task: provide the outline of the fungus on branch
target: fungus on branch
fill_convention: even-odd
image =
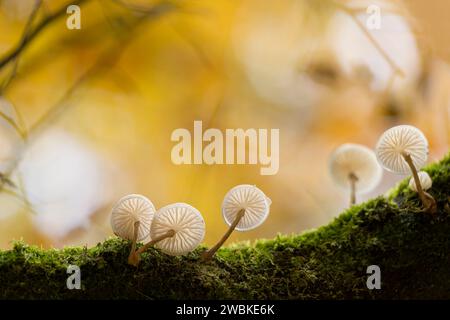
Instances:
[[[428,154],[428,142],[425,136],[418,128],[408,125],[400,125],[389,129],[383,133],[376,146],[376,152],[377,158],[380,163],[386,170],[399,174],[406,174],[411,173],[414,180],[417,192],[426,211],[433,214],[436,212],[437,208],[436,202],[431,195],[424,191],[417,170],[424,166],[427,160]]]
[[[350,205],[356,204],[356,194],[370,192],[379,184],[382,176],[382,170],[378,163],[375,155],[373,151],[363,145],[347,143],[340,146],[332,153],[329,166],[331,175],[336,184],[345,189],[350,191]]]
[[[134,255],[137,241],[143,240],[149,236],[151,224],[156,210],[152,202],[144,196],[136,194],[132,194],[123,197],[116,203],[112,210],[111,219],[111,225],[114,233],[123,239],[132,240],[132,245],[128,259],[129,263],[133,263]]]
[[[423,190],[425,190],[425,191],[431,188],[432,186],[432,180],[428,173],[423,171],[419,171],[418,174],[419,180]],[[409,182],[409,188],[415,192],[419,192],[418,191],[414,178],[412,177]]]
[[[229,237],[234,230],[241,231],[246,231],[256,228],[264,222],[269,213],[271,201],[262,191],[255,186],[249,185],[238,185],[230,190],[225,196],[222,205],[222,214],[225,221],[229,226],[229,228],[225,234],[216,245],[203,253],[202,258],[206,261],[211,260],[215,253]]]
[[[197,209],[185,203],[176,203],[163,207],[157,211],[151,225],[150,232],[152,240],[137,250],[134,255],[133,265],[138,266],[140,259],[140,255],[153,245],[165,253],[174,256],[187,254],[196,248],[203,240],[205,232],[205,223],[203,217]]]

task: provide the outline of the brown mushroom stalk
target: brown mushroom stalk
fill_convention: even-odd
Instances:
[[[208,261],[212,259],[212,258],[216,252],[225,242],[229,237],[245,214],[245,209],[240,209],[242,210],[239,210],[233,222],[230,226],[226,233],[224,235],[215,246],[206,251],[202,254],[202,258],[204,261]]]
[[[382,175],[382,169],[377,160],[375,153],[370,149],[363,145],[351,143],[345,143],[334,150],[330,157],[329,166],[330,175],[336,184],[345,190],[350,197],[350,206],[355,205],[357,194],[362,194],[372,191],[380,182]]]
[[[138,221],[136,221],[133,226],[134,226],[134,231],[131,249],[130,252],[128,259],[128,263],[134,265],[136,258],[135,253],[139,230],[140,222]]]
[[[350,187],[350,204],[351,206],[355,204],[356,202],[356,184],[359,179],[358,178],[352,171],[349,175]]]
[[[151,201],[144,196],[137,194],[131,194],[121,198],[114,206],[111,213],[111,225],[114,233],[123,239],[132,241],[131,249],[128,257],[128,261],[130,264],[134,264],[136,246],[138,241],[140,241],[148,237],[150,230],[149,230],[154,216],[155,208]]]
[[[426,211],[427,211],[432,214],[435,214],[437,210],[437,205],[435,199],[428,193],[423,190],[418,174],[413,161],[410,154],[403,151],[402,155],[404,159],[410,168],[417,190],[417,192]]]
[[[165,233],[157,237],[156,237],[143,246],[141,247],[136,251],[133,250],[133,254],[130,253],[129,264],[133,265],[137,267],[140,261],[140,255],[144,252],[149,248],[159,242],[165,239],[173,237],[176,233],[175,230],[171,229]]]
[[[175,230],[171,229],[165,233],[153,239],[149,242],[137,250],[137,253],[140,254],[145,251],[150,247],[163,240],[169,238],[173,237],[176,233]]]

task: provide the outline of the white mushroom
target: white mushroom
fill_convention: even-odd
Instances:
[[[425,165],[428,157],[428,142],[425,136],[419,129],[409,125],[401,125],[388,129],[380,138],[376,146],[376,156],[381,165],[387,170],[399,174],[409,174],[411,169],[405,158],[408,154],[411,158],[415,168],[419,169]]]
[[[205,223],[201,214],[196,208],[184,203],[175,203],[161,208],[157,213],[151,227],[151,235],[156,238],[161,237],[173,230],[175,235],[159,241],[156,244],[157,247],[167,254],[172,255],[183,255],[192,251],[202,242],[205,234]]]
[[[132,265],[135,258],[135,254],[136,242],[147,238],[150,232],[150,227],[156,210],[152,202],[144,196],[136,194],[131,194],[121,198],[115,205],[112,210],[111,219],[111,225],[114,233],[118,236],[124,239],[132,240],[132,245],[128,261]]]
[[[238,185],[231,189],[225,196],[222,205],[222,214],[225,221],[229,226],[231,226],[241,210],[244,209],[245,213],[236,226],[236,231],[247,231],[256,228],[264,222],[268,216],[271,202],[269,198],[259,189],[253,185]]]
[[[330,173],[337,185],[350,191],[350,204],[353,205],[356,201],[356,193],[364,193],[372,191],[380,182],[382,175],[382,170],[378,163],[374,152],[370,149],[362,145],[348,143],[340,146],[332,153],[329,164]]]
[[[418,172],[419,180],[423,190],[427,190],[431,188],[432,186],[432,180],[428,173],[423,171],[419,171],[421,172]],[[413,177],[412,177],[409,182],[409,188],[415,192],[418,192],[418,188],[417,190],[416,184]]]
[[[131,194],[121,198],[113,207],[111,217],[111,225],[114,233],[121,238],[133,241],[135,229],[135,223],[139,221],[139,230],[137,234],[137,241],[140,241],[146,238],[150,232],[150,227],[156,210],[152,202],[144,196],[137,194]]]
[[[423,190],[417,171],[426,163],[428,155],[428,143],[426,137],[419,129],[409,125],[401,125],[389,129],[383,133],[376,146],[376,155],[379,162],[385,169],[400,174],[405,174],[412,173],[418,193],[423,205],[427,211],[433,214],[436,212],[437,208],[434,198]]]
[[[268,216],[271,203],[271,200],[259,189],[255,186],[249,185],[238,185],[230,190],[225,196],[222,205],[222,214],[225,221],[229,226],[229,228],[223,237],[219,241],[217,244],[203,254],[203,259],[206,261],[211,259],[215,253],[229,237],[234,230],[243,231],[254,229],[263,223]]]
[[[185,203],[176,203],[164,207],[158,210],[152,222],[151,229],[152,240],[137,250],[133,264],[137,266],[140,259],[140,254],[150,247],[154,245],[165,253],[171,255],[183,255],[195,249],[203,240],[205,232],[205,223],[203,217],[197,209]]]

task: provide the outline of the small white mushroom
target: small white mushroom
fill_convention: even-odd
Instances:
[[[167,254],[176,256],[188,253],[195,249],[203,240],[205,232],[205,223],[203,217],[197,209],[185,203],[175,203],[159,209],[156,213],[151,226],[151,230],[152,240],[137,250],[133,264],[137,266],[140,259],[140,255],[150,247],[154,245],[162,251]]]
[[[222,205],[222,214],[225,221],[229,226],[229,228],[223,237],[219,241],[217,244],[203,254],[203,258],[206,262],[211,259],[217,251],[229,237],[234,230],[243,231],[251,230],[262,224],[268,216],[270,210],[271,200],[259,189],[255,186],[251,185],[238,185],[230,190],[225,196]]]
[[[432,180],[428,173],[423,171],[419,171],[421,172],[418,172],[419,180],[423,190],[425,190],[425,191],[431,188],[432,186]],[[413,177],[412,177],[409,182],[409,188],[415,192],[418,192],[418,190],[416,186],[416,184]]]
[[[228,192],[225,196],[222,205],[222,214],[225,221],[228,226],[231,226],[237,217],[239,212],[243,209],[245,213],[236,226],[236,231],[247,231],[256,228],[264,222],[268,216],[270,208],[271,201],[260,189],[253,185],[247,185],[245,184],[236,186],[230,190]]]
[[[356,193],[364,193],[372,191],[380,182],[382,175],[382,170],[378,163],[374,152],[370,149],[362,145],[356,144],[348,143],[340,146],[332,153],[329,164],[330,174],[337,185],[350,191],[350,204],[353,205],[356,201]]]
[[[156,243],[156,247],[160,249],[165,253],[171,255],[183,255],[192,251],[202,242],[205,234],[205,223],[201,214],[196,208],[184,203],[175,203],[161,208],[157,213],[151,227],[151,233],[154,238],[159,238],[172,231],[175,232],[173,236],[161,240]]]
[[[409,156],[414,164],[415,169],[419,169],[425,165],[428,157],[428,142],[425,136],[418,128],[408,125],[400,125],[389,129],[380,137],[376,146],[376,156],[381,165],[387,170],[399,174],[409,174],[411,169],[404,156]]]
[[[150,232],[150,227],[156,210],[153,204],[149,199],[142,195],[136,194],[131,194],[121,198],[113,207],[111,215],[111,225],[114,233],[121,238],[129,240],[133,240],[135,231],[135,223],[139,221],[139,228],[136,241],[140,241],[146,238]]]
[[[405,174],[412,173],[417,189],[418,194],[426,211],[434,214],[437,209],[436,203],[433,197],[424,191],[421,185],[417,170],[421,168],[426,163],[428,155],[428,142],[425,136],[419,129],[409,125],[401,125],[389,129],[383,133],[376,146],[376,155],[379,162],[386,170],[399,174]]]
[[[132,245],[129,256],[128,261],[130,264],[134,264],[135,254],[136,242],[144,239],[148,237],[150,232],[150,227],[156,210],[152,202],[144,196],[136,194],[131,194],[121,198],[113,207],[111,217],[111,225],[114,233],[123,239],[132,240]]]

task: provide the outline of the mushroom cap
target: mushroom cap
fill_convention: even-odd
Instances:
[[[245,213],[235,228],[238,231],[247,231],[256,228],[264,222],[268,216],[270,207],[271,201],[260,189],[253,185],[244,184],[233,187],[225,196],[222,205],[222,214],[226,224],[231,225],[235,219],[237,214],[241,209],[245,209]]]
[[[137,241],[143,240],[149,236],[151,224],[156,210],[153,204],[149,199],[142,195],[136,194],[131,194],[121,198],[113,207],[111,215],[111,225],[114,233],[118,236],[124,239],[132,240],[134,236],[134,223],[138,221],[140,222]]]
[[[171,229],[175,231],[175,235],[172,237],[164,239],[156,243],[155,246],[165,253],[174,256],[187,254],[196,248],[203,240],[205,233],[205,223],[201,214],[196,208],[184,203],[174,203],[159,209],[155,215],[154,219],[151,226],[151,231],[152,239],[163,235]]]
[[[419,171],[418,174],[419,180],[423,190],[427,190],[431,188],[432,186],[432,180],[428,173],[423,171]],[[413,177],[412,176],[409,182],[409,188],[415,192],[417,192],[417,188]]]
[[[428,142],[425,136],[418,128],[408,125],[400,125],[389,129],[381,136],[376,146],[376,155],[379,162],[386,170],[400,174],[410,174],[410,169],[402,154],[406,153],[411,156],[414,166],[418,170],[425,165],[428,155]]]
[[[379,183],[382,177],[382,169],[378,163],[374,152],[365,146],[357,144],[348,143],[340,146],[333,152],[330,158],[329,166],[330,174],[337,185],[348,190],[351,186],[349,176],[352,172],[357,177],[356,186],[356,192],[363,193],[373,190]]]

